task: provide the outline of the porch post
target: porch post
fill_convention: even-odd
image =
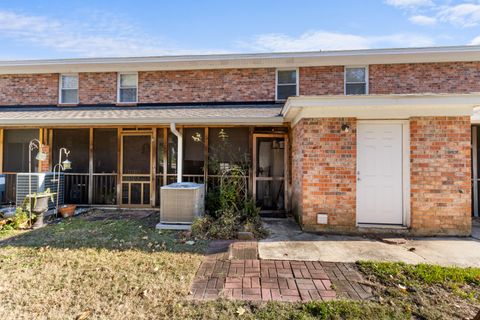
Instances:
[[[177,181],[178,183],[182,182],[183,161],[183,137],[181,132],[179,132],[176,128],[176,124],[171,122],[170,127],[171,131],[177,136],[177,142],[178,140],[177,147]]]
[[[94,165],[93,158],[93,128],[89,128],[89,162],[88,191],[88,203],[90,206],[93,202],[93,163]]]
[[[478,188],[478,161],[477,157],[478,145],[477,133],[478,127],[473,125],[472,130],[472,176],[473,198],[473,212],[475,217],[479,217]]]

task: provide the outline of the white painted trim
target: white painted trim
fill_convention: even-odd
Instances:
[[[288,99],[281,113],[284,117],[286,121],[294,125],[303,118],[344,117],[355,117],[359,119],[405,119],[415,116],[471,116],[475,108],[480,106],[480,94],[436,94],[414,95],[369,95],[347,96],[308,96],[292,97]]]
[[[472,145],[471,149],[472,155],[472,185],[473,193],[473,213],[475,217],[479,217],[479,208],[478,185],[478,158],[477,154],[478,150],[478,143],[477,134],[478,126],[472,126],[471,132],[472,136]]]
[[[347,85],[346,74],[346,69],[351,68],[364,68],[365,70],[365,91],[366,91],[364,95],[368,95],[369,93],[369,65],[347,65],[349,66],[344,66],[344,95],[347,96],[361,96],[359,95],[347,95],[346,90]]]
[[[299,96],[299,78],[300,76],[299,72],[299,68],[277,68],[275,71],[275,101],[285,101],[288,99],[278,99],[278,71],[291,71],[295,70],[296,74],[296,96]]]
[[[409,227],[411,222],[410,188],[410,179],[411,175],[410,168],[410,120],[359,120],[356,125],[367,124],[402,124],[402,202],[403,206],[402,211],[402,215],[403,227]],[[370,226],[370,224],[366,225],[358,222],[358,215],[356,211],[355,216],[357,227]],[[356,188],[356,201],[357,203],[356,208],[358,208],[358,188]],[[358,169],[358,156],[356,157],[356,173]],[[358,145],[358,135],[357,137],[357,147]]]
[[[354,50],[281,53],[235,54],[196,55],[176,56],[150,57],[91,58],[8,61],[0,61],[0,74],[51,73],[93,72],[118,72],[135,70],[140,71],[173,70],[221,69],[234,68],[292,68],[314,66],[335,66],[410,63],[443,62],[480,61],[480,46],[452,46],[450,47],[436,47],[414,48]]]
[[[126,104],[126,105],[130,104],[134,104],[138,103],[138,85],[139,81],[138,72],[134,71],[136,72],[117,72],[117,104]],[[136,75],[136,101],[132,102],[121,102],[120,99],[120,81],[121,75]]]
[[[80,81],[78,73],[60,73],[58,78],[59,82],[58,87],[59,85],[58,92],[58,104],[61,105],[67,106],[70,105],[78,105],[79,103],[79,93]],[[62,89],[63,91],[62,84],[62,77],[64,76],[76,76],[77,78],[77,89],[76,87],[77,93],[77,99],[76,103],[63,103],[62,100]],[[69,90],[73,90],[75,89],[71,89]],[[68,90],[70,89],[65,89]]]

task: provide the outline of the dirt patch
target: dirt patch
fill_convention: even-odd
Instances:
[[[94,209],[90,211],[80,215],[77,217],[86,221],[114,220],[141,220],[151,216],[159,215],[158,211],[150,210],[134,210],[136,211],[128,210],[102,210]]]

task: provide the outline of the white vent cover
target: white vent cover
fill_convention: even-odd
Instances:
[[[174,183],[169,185],[161,187],[161,202],[160,223],[165,224],[191,224],[195,218],[204,215],[204,199],[205,189],[204,184],[188,183]]]

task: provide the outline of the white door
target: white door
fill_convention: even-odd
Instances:
[[[372,224],[403,225],[403,220],[403,140],[403,127],[402,123],[369,122],[371,123],[359,123],[357,131],[357,223],[362,224]]]

